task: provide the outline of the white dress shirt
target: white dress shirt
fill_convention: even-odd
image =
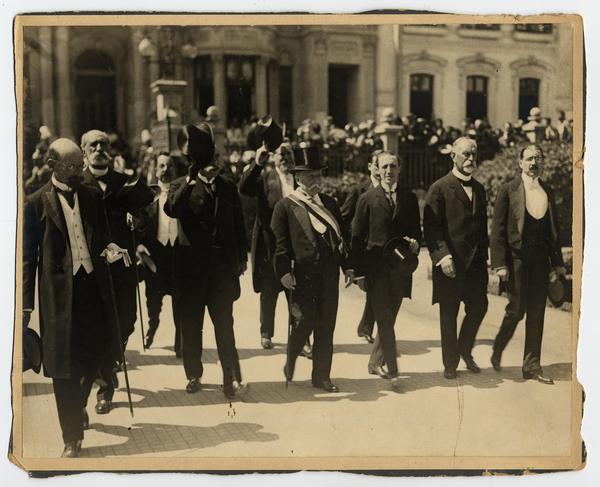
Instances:
[[[276,171],[278,175],[280,181],[282,193],[282,197],[285,198],[290,194],[294,192],[294,179],[293,175],[288,173],[286,174],[282,172],[276,167]]]
[[[471,181],[472,177],[470,175],[466,176],[458,171],[455,166],[454,168],[453,166],[452,172],[457,178],[463,181]],[[473,191],[471,186],[465,186],[461,184],[461,185],[463,189],[467,195],[470,201],[472,201],[473,196],[472,195],[472,191]]]
[[[72,259],[72,272],[74,276],[77,272],[82,265],[89,275],[94,269],[87,243],[81,217],[78,199],[78,196],[75,192],[74,199],[74,208],[70,207],[64,195],[59,192],[57,192],[60,203],[62,208],[66,223],[70,246]]]
[[[544,217],[548,209],[548,197],[545,191],[540,185],[538,177],[532,178],[522,172],[522,178],[525,190],[526,210],[534,218],[539,220]]]
[[[176,240],[178,235],[178,226],[177,219],[169,217],[164,210],[164,205],[168,196],[169,185],[159,182],[161,190],[158,201],[158,217],[157,240],[164,246],[171,245],[169,246],[174,246]]]

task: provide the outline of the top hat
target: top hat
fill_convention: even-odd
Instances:
[[[215,150],[214,135],[211,126],[207,123],[202,122],[198,125],[185,125],[179,132],[177,138],[177,142],[182,154],[191,158],[203,166],[205,166],[214,161]]]
[[[36,374],[40,372],[42,361],[42,341],[38,334],[33,330],[29,328],[26,328],[23,333],[23,372],[32,369]]]
[[[410,249],[409,243],[402,237],[394,237],[387,242],[383,249],[383,258],[388,268],[389,268],[403,277],[410,277],[418,267],[418,257]]]
[[[272,116],[267,116],[258,121],[255,133],[265,146],[269,152],[274,152],[283,142],[285,129],[274,120]]]
[[[289,170],[292,172],[315,171],[327,169],[327,166],[322,164],[320,158],[319,148],[315,146],[305,146],[303,147],[293,148],[295,166]]]
[[[548,291],[548,297],[555,308],[561,307],[567,298],[567,290],[568,284],[567,279],[561,275],[549,280]]]

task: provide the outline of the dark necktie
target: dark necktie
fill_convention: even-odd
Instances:
[[[395,203],[393,198],[393,194],[394,193],[385,191],[386,196],[389,202],[392,209],[393,211],[395,208]]]
[[[98,181],[104,182],[102,183],[108,184],[108,173],[105,174],[100,176],[97,176],[96,179]]]
[[[461,179],[459,180],[462,186],[468,187],[472,187],[473,185],[472,179],[466,180]]]
[[[75,202],[74,200],[75,192],[70,190],[68,191],[63,190],[56,188],[57,192],[63,195],[69,206],[72,210],[74,207]]]

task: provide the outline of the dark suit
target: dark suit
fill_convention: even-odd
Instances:
[[[180,353],[181,348],[180,337],[180,327],[178,295],[174,292],[179,278],[177,273],[184,264],[181,260],[183,255],[182,247],[190,245],[180,223],[177,221],[177,240],[171,245],[170,241],[163,245],[158,239],[161,193],[161,188],[156,185],[156,198],[150,205],[138,212],[134,219],[138,244],[143,244],[149,251],[157,269],[156,274],[148,270],[144,273],[146,302],[148,311],[148,336],[154,336],[159,325],[159,318],[163,299],[165,295],[171,295],[173,317],[175,328],[174,349],[176,353]]]
[[[456,370],[461,354],[470,357],[478,329],[487,311],[487,284],[488,280],[487,257],[489,243],[487,231],[486,194],[482,185],[472,178],[472,200],[469,199],[459,179],[451,172],[432,184],[427,195],[424,216],[424,228],[425,238],[433,264],[433,303],[440,303],[440,318],[442,349],[444,367],[448,370]],[[451,254],[456,270],[456,278],[448,277],[443,273],[439,264],[442,259]],[[465,315],[457,341],[457,325],[456,320],[461,301],[465,303]]]
[[[212,194],[198,178],[195,184],[189,184],[186,177],[177,179],[171,183],[164,209],[166,214],[179,220],[191,246],[184,248],[185,254],[178,272],[179,277],[175,291],[178,295],[183,361],[187,379],[201,377],[203,372],[202,360],[202,332],[205,308],[207,307],[214,326],[219,358],[223,371],[223,382],[226,387],[234,380],[241,381],[241,374],[233,327],[233,302],[240,297],[239,277],[241,267],[247,262],[247,245],[240,199],[235,184],[217,175],[214,184],[215,188]]]
[[[557,216],[553,194],[549,187],[540,180],[540,184],[548,198],[548,210],[542,219],[536,220],[527,212],[525,190],[523,180],[519,177],[501,186],[496,200],[492,223],[491,246],[491,263],[493,269],[507,268],[509,272],[507,287],[509,300],[504,318],[493,346],[494,354],[499,358],[514,333],[517,325],[526,314],[526,332],[523,365],[523,372],[541,372],[540,361],[545,309],[548,289],[548,275],[552,267],[564,266],[558,236],[559,234]]]
[[[390,373],[394,375],[398,371],[395,333],[394,328],[397,315],[403,298],[411,296],[412,284],[412,277],[402,278],[385,264],[383,257],[383,247],[391,238],[407,236],[419,242],[421,237],[419,209],[416,197],[411,191],[398,189],[396,193],[396,203],[393,209],[382,186],[368,190],[359,198],[352,224],[352,262],[357,276],[365,276],[367,287],[367,300],[372,306],[378,328],[378,332],[369,363],[370,368],[386,364]]]
[[[340,265],[345,266],[345,259],[342,252],[333,243],[336,239],[333,230],[328,228],[324,236],[313,230],[306,207],[293,201],[288,197],[278,202],[275,206],[271,223],[271,227],[276,240],[274,260],[275,273],[279,279],[292,272],[296,280],[296,287],[291,293],[291,318],[294,324],[289,338],[287,364],[288,370],[293,370],[297,357],[310,335],[314,330],[312,383],[317,385],[329,379],[332,361],[333,347],[333,336],[337,312],[339,289],[339,275]],[[341,213],[334,199],[326,195],[319,194],[323,205],[335,219],[343,232]]]
[[[117,351],[116,328],[110,273],[104,260],[100,255],[110,240],[108,226],[100,192],[83,187],[78,190],[79,208],[87,244],[94,270],[89,274],[81,267],[74,277],[70,243],[65,217],[54,185],[50,182],[25,199],[24,218],[23,277],[23,309],[33,309],[35,301],[35,278],[38,273],[38,305],[43,354],[44,375],[52,378],[62,433],[65,442],[83,439],[83,410],[103,356]]]
[[[268,171],[254,162],[242,177],[239,188],[242,195],[249,197],[255,197],[257,202],[257,214],[252,232],[251,249],[251,258],[252,272],[254,291],[260,293],[260,309],[261,337],[272,338],[274,334],[274,322],[277,299],[283,288],[273,269],[273,258],[275,247],[275,238],[270,226],[273,210],[277,202],[282,199],[282,188],[278,172],[274,169]]]
[[[353,218],[354,218],[357,203],[360,196],[373,187],[372,179],[369,176],[369,179],[361,184],[357,185],[351,190],[348,193],[341,208],[342,217],[347,228],[351,228]],[[372,336],[375,322],[375,318],[369,298],[367,294],[361,319],[357,328],[357,334],[361,336],[365,335]]]
[[[93,188],[102,192],[104,204],[110,230],[113,240],[118,246],[127,250],[131,258],[135,260],[135,252],[131,235],[131,230],[127,222],[127,213],[132,214],[150,203],[153,199],[153,193],[140,179],[136,184],[131,186],[127,185],[128,177],[109,168],[104,180],[107,187],[103,190],[93,174],[86,168],[83,173],[85,186]],[[136,274],[133,266],[126,267],[121,259],[111,267],[121,338],[125,344],[133,332],[137,316],[136,295]],[[111,401],[114,394],[115,380],[112,361],[108,361],[102,368],[98,383],[100,387],[97,393],[97,399]]]

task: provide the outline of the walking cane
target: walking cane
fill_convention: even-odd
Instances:
[[[105,262],[107,267],[110,292],[113,316],[114,316],[114,323],[116,324],[116,328],[115,332],[120,353],[120,358],[122,362],[127,394],[130,413],[132,417],[134,416],[133,407],[129,382],[127,367],[125,359],[124,349],[121,336],[120,327],[120,322],[116,304],[116,299],[113,284],[112,274],[111,272],[110,265],[105,258]]]
[[[139,283],[139,275],[136,263],[134,261],[132,264],[134,268],[135,275],[136,281],[136,286],[137,302],[140,319],[141,330],[143,351],[146,351],[145,344],[144,326],[144,322],[142,308],[141,295]],[[134,253],[137,251],[137,246],[135,236],[133,219],[132,217],[130,224],[131,237]]]
[[[291,329],[293,321],[293,316],[292,312],[293,306],[293,288],[289,289],[288,306],[289,319],[288,320],[288,329],[286,351],[286,369],[285,380],[285,386],[287,390],[289,383],[287,371],[287,363],[289,359],[290,343]],[[292,278],[294,275],[294,259],[291,262],[291,272]]]

